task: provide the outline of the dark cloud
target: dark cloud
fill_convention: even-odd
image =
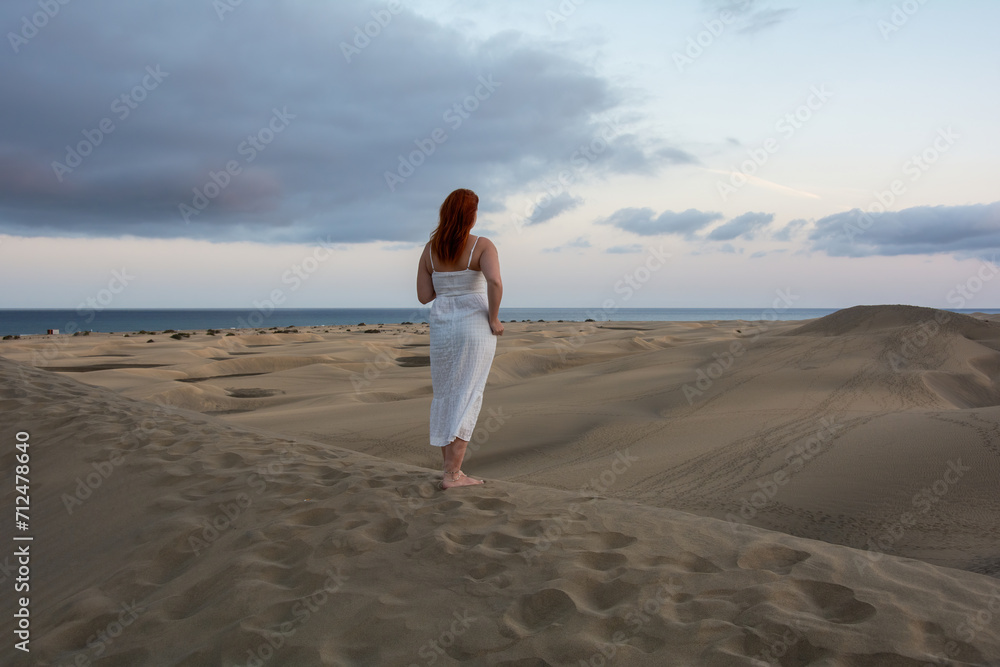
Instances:
[[[867,213],[859,209],[832,215],[818,220],[809,237],[813,248],[833,256],[861,257],[879,255],[891,256],[898,255],[949,253],[970,256],[1000,250],[1000,201],[989,204],[954,206],[925,206],[909,208],[897,212]]]
[[[509,31],[475,43],[456,30],[422,18],[406,8],[393,16],[382,2],[242,2],[220,17],[216,3],[149,3],[109,0],[97,4],[71,3],[14,52],[0,58],[0,128],[0,231],[17,234],[170,237],[272,241],[413,241],[425,238],[447,193],[459,186],[479,191],[482,211],[500,213],[505,198],[559,172],[576,150],[609,135],[587,174],[649,173],[695,159],[672,146],[641,141],[624,128],[610,134],[604,129],[627,101],[623,91],[568,54]],[[0,5],[0,24],[16,31],[35,3],[13,2]],[[556,207],[546,220],[576,205],[570,196]],[[67,146],[89,153],[77,165]],[[56,175],[52,165],[57,160],[73,170]],[[199,211],[182,217],[181,203]]]
[[[712,222],[723,217],[721,213],[699,211],[693,208],[682,212],[665,211],[656,217],[654,210],[647,208],[625,208],[618,211],[600,222],[637,234],[647,236],[670,234],[677,234],[690,238],[697,232]]]
[[[774,218],[774,214],[748,212],[733,219],[712,231],[707,238],[713,241],[729,241],[740,237],[753,238],[759,230],[772,222]]]

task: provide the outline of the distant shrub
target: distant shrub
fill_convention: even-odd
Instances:
[[[364,331],[364,333],[369,334],[373,333],[377,334],[382,333],[382,331],[378,329],[368,329]]]
[[[220,333],[220,331],[219,330],[211,329],[206,329],[206,334],[210,336],[214,336]]]
[[[363,322],[359,322],[357,326],[362,327],[360,326],[365,326],[367,325]]]
[[[584,321],[587,322],[595,322],[595,320],[591,318],[588,318]]]
[[[227,336],[235,336],[235,334],[231,332],[230,332],[225,335]]]
[[[403,321],[405,322],[401,322],[401,325],[411,325],[414,323],[407,321]]]
[[[164,334],[173,333],[177,332],[176,331],[172,329],[168,329],[163,331]]]
[[[3,335],[3,340],[15,340],[20,339],[20,335],[5,335],[4,337]]]
[[[177,340],[181,340],[185,338],[189,338],[191,335],[190,333],[178,332],[170,336],[170,338]]]
[[[156,342],[152,339],[150,339],[145,342],[149,343],[153,343]]]

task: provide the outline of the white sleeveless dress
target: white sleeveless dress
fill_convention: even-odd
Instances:
[[[475,239],[466,270],[443,272],[432,271],[432,280],[436,296],[429,315],[430,355],[433,392],[430,414],[430,445],[444,447],[456,439],[471,440],[482,404],[483,393],[496,349],[496,339],[491,330],[488,319],[488,304],[485,278],[482,272],[470,269],[472,253],[479,238]]]

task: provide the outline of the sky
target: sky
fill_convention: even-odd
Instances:
[[[1000,4],[992,0],[680,0],[668,3],[586,0],[379,0],[192,0],[160,1],[6,0],[0,7],[0,234],[0,308],[74,308],[99,294],[106,308],[414,307],[417,261],[448,192],[466,186],[481,196],[476,232],[492,239],[499,249],[507,307],[771,307],[835,308],[883,302],[970,309],[1000,307],[1000,191],[996,179],[1000,149]]]

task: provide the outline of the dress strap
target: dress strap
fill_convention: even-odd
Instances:
[[[468,261],[467,269],[471,268],[471,261],[474,251],[476,245],[481,237],[477,237],[470,252],[469,263]]]
[[[433,261],[433,251],[431,247],[429,245],[428,250],[430,261],[432,268],[432,272],[436,270],[435,269]]]

